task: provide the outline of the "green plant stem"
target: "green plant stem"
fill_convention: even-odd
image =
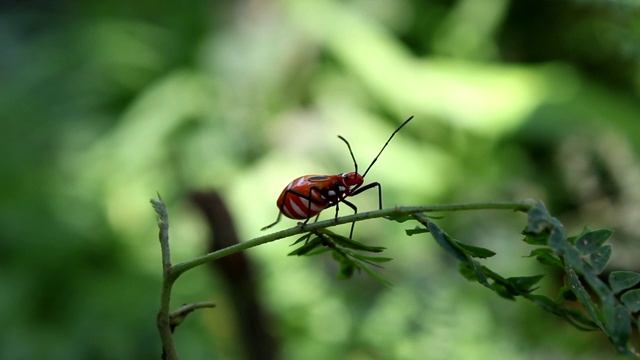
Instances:
[[[171,312],[170,315],[171,319],[183,317],[187,314],[191,313],[195,310],[205,308],[213,308],[217,305],[215,303],[208,301],[199,302],[188,304],[184,304],[177,309]]]
[[[526,212],[534,205],[534,201],[525,201],[521,202],[496,202],[438,205],[403,207],[396,207],[361,213],[342,217],[335,219],[330,219],[305,225],[304,227],[297,226],[284,230],[255,238],[181,263],[174,265],[171,269],[169,276],[173,281],[185,272],[195,267],[250,248],[270,242],[288,237],[322,228],[326,228],[352,222],[375,218],[413,214],[423,212],[444,212],[478,210],[508,210]]]
[[[305,225],[304,227],[298,226],[263,236],[201,256],[172,266],[171,261],[168,230],[170,225],[166,207],[160,198],[150,200],[158,216],[159,236],[162,254],[163,278],[161,293],[160,306],[157,317],[157,324],[163,348],[163,359],[172,360],[177,360],[178,356],[173,339],[172,326],[177,326],[188,313],[198,308],[211,307],[215,305],[208,302],[186,305],[170,314],[170,306],[171,292],[174,283],[181,274],[195,267],[256,246],[302,233],[319,229],[368,219],[384,217],[415,214],[425,212],[444,212],[474,210],[509,210],[526,212],[535,204],[531,201],[512,203],[499,203],[491,202],[485,203],[440,205],[405,207],[397,207],[361,213],[335,219],[331,219]]]
[[[163,279],[161,293],[160,307],[157,316],[157,324],[163,348],[163,359],[172,360],[177,360],[178,356],[175,346],[171,329],[170,306],[170,300],[172,287],[176,279],[170,275],[172,271],[169,241],[169,219],[166,207],[160,197],[157,199],[152,199],[151,202],[158,216],[159,238],[161,247],[163,274]]]

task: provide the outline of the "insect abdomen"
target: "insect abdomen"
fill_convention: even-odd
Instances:
[[[318,180],[328,178],[317,176],[303,176],[293,181],[284,189],[277,202],[278,207],[286,217],[294,219],[306,219],[319,213],[329,204],[328,200],[320,195],[316,188]]]

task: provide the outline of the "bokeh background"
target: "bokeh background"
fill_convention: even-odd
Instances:
[[[161,274],[156,219],[148,201],[159,192],[170,207],[173,260],[183,261],[207,252],[208,227],[189,199],[189,192],[215,189],[227,203],[240,239],[247,240],[263,234],[259,229],[276,218],[275,199],[289,181],[303,174],[334,174],[353,170],[353,163],[338,134],[350,140],[361,169],[367,166],[394,128],[411,114],[416,118],[395,138],[366,178],[383,184],[385,206],[462,202],[542,199],[571,232],[606,226],[614,229],[612,269],[638,270],[640,227],[640,4],[633,0],[413,0],[95,1],[31,1],[2,1],[0,17],[0,359],[159,359],[160,344],[155,325]],[[582,333],[525,301],[509,302],[457,275],[457,264],[426,236],[406,238],[403,225],[376,219],[356,226],[356,239],[388,247],[386,254],[396,259],[377,272],[395,285],[387,288],[360,273],[350,281],[336,280],[336,266],[328,256],[288,258],[290,239],[246,251],[257,279],[259,305],[267,317],[268,330],[280,359],[611,359],[615,353],[602,333]],[[202,267],[185,274],[176,284],[173,305],[211,299],[219,307],[194,313],[176,333],[177,348],[183,359],[239,359],[252,344],[242,343],[226,285],[212,268]],[[530,250],[520,239],[526,217],[512,212],[449,213],[438,224],[456,238],[498,252],[488,264],[505,275],[534,275],[547,271],[526,256]],[[352,199],[362,211],[377,207],[375,192]],[[563,281],[551,273],[539,291],[552,294]],[[275,230],[295,225],[286,219]]]

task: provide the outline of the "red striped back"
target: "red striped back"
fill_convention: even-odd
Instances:
[[[321,197],[317,190],[310,190],[314,187],[322,189],[323,187],[322,181],[317,180],[325,178],[328,182],[331,177],[316,175],[307,175],[296,179],[289,183],[283,191],[278,199],[277,204],[278,208],[282,209],[282,213],[289,218],[296,219],[306,219],[317,214],[329,205],[329,201],[325,198]],[[311,201],[306,197],[310,197],[313,201]],[[302,198],[299,194],[305,195]],[[315,179],[311,181],[308,179]]]

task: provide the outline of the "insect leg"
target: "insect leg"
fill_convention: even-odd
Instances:
[[[354,214],[357,214],[358,210],[356,206],[352,203],[346,200],[342,200],[342,202],[354,210]],[[350,231],[350,235],[349,237],[351,240],[353,232],[355,224],[355,222],[352,222],[351,228]]]
[[[323,204],[322,203],[318,201],[313,199],[312,194],[312,192],[315,190],[321,199],[326,199],[319,188],[315,186],[311,186],[309,190],[309,192],[308,196],[300,195],[300,197],[306,200],[307,200],[307,216],[306,220],[302,223],[302,226],[306,225],[312,216],[311,213],[311,203],[317,204],[322,206]],[[318,215],[319,217],[319,212]]]
[[[263,231],[270,228],[275,225],[280,221],[282,213],[280,208],[276,220],[272,223],[268,225],[261,228],[261,231]]]
[[[374,187],[378,187],[379,205],[379,209],[382,209],[382,200],[381,187],[380,183],[376,182],[374,182],[361,187],[349,195],[353,196],[363,192],[370,189]]]
[[[349,195],[350,196],[354,196],[372,188],[376,187],[378,188],[379,208],[380,209],[382,209],[382,200],[381,187],[380,183],[376,182],[374,182],[361,187]],[[343,202],[354,210],[354,213],[357,213],[357,207],[353,204],[346,200],[341,201]],[[353,222],[351,227],[350,234],[349,238],[351,238],[354,230],[355,222]]]

